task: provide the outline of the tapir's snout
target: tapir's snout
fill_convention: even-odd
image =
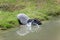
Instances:
[[[35,20],[31,23],[34,25],[39,24],[37,25],[42,25],[41,21],[40,21],[36,19],[33,19]]]

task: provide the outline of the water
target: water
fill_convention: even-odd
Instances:
[[[23,36],[27,35],[29,33],[33,32],[37,32],[39,28],[40,30],[41,28],[41,26],[40,28],[38,24],[34,25],[29,25],[31,24],[27,25],[29,24],[25,25],[20,25],[20,29],[19,29],[16,31],[18,35]]]
[[[4,30],[0,30],[0,40],[60,40],[60,17],[55,18],[57,19],[53,19],[49,21],[44,21],[43,23],[37,31],[36,33],[36,31],[28,33],[27,35],[23,36],[18,35],[18,34],[15,32],[21,28],[18,27],[14,28],[3,31]],[[41,29],[40,30],[40,28],[41,28]],[[26,31],[25,30],[25,32],[26,32]]]

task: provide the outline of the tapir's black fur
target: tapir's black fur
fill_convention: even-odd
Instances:
[[[32,22],[32,24],[36,24],[41,25],[42,24],[41,21],[40,21],[37,19],[29,19],[27,22],[27,23]]]
[[[22,25],[23,25],[19,19],[18,20],[19,24]]]

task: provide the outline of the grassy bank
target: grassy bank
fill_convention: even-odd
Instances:
[[[60,15],[60,1],[58,0],[0,0],[0,28],[6,28],[17,27],[19,25],[16,17],[17,15],[17,14],[21,13],[25,13],[27,15],[31,18],[39,18],[41,20],[48,20],[53,17],[55,17],[59,15]]]

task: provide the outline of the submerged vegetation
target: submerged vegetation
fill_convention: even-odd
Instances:
[[[53,17],[55,17],[59,15],[60,15],[60,1],[58,0],[0,0],[0,28],[4,28],[5,29],[13,27],[17,27],[19,25],[16,17],[17,15],[17,14],[21,13],[25,13],[27,15],[32,18],[38,18],[43,21],[44,20],[48,20]]]

